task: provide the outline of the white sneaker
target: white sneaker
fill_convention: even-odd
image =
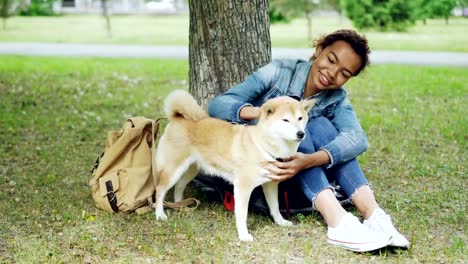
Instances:
[[[364,225],[375,231],[379,232],[384,233],[391,236],[392,238],[390,246],[409,248],[410,243],[403,235],[398,232],[392,223],[390,216],[385,213],[381,208],[376,208],[368,220],[364,220]]]
[[[376,232],[363,225],[355,216],[348,212],[341,220],[339,224],[334,228],[328,226],[328,243],[339,246],[352,251],[358,252],[373,251],[387,246],[390,242],[390,236],[380,232]]]

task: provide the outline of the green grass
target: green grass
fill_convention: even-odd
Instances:
[[[361,262],[408,263],[467,263],[466,209],[468,183],[466,175],[467,154],[466,133],[468,129],[466,101],[468,93],[466,68],[418,67],[389,65],[372,67],[360,77],[350,81],[348,88],[351,100],[369,137],[371,147],[360,159],[363,169],[371,182],[380,205],[392,215],[395,225],[414,242],[408,251],[386,249],[373,254],[356,254],[326,244],[326,226],[318,214],[293,216],[295,226],[291,228],[276,227],[268,216],[249,213],[248,225],[256,241],[252,243],[238,243],[233,213],[225,211],[221,205],[208,202],[203,195],[191,189],[190,193],[203,201],[195,212],[166,210],[170,221],[163,223],[156,222],[153,214],[119,216],[95,209],[88,185],[91,166],[103,147],[106,131],[120,128],[126,117],[136,115],[151,117],[160,115],[161,100],[171,89],[188,87],[188,62],[175,60],[34,58],[2,55],[0,67],[0,196],[0,263],[100,263],[104,262],[131,263],[279,262],[312,263],[318,262],[349,263]]]
[[[0,31],[0,41],[33,42],[76,43],[103,43],[110,44],[177,45],[187,45],[188,41],[189,23],[188,16],[113,16],[111,19],[113,38],[109,39],[106,32],[105,21],[102,16],[94,15],[70,15],[66,16],[46,17],[15,17],[8,19],[6,31]]]
[[[168,16],[115,16],[111,17],[113,33],[113,39],[108,39],[105,30],[105,20],[99,15],[68,15],[55,17],[14,17],[9,19],[7,23],[7,30],[0,30],[0,41],[17,42],[85,43],[130,44],[161,45],[188,45],[189,19],[188,15]],[[404,33],[391,32],[385,33],[370,31],[364,33],[368,36],[372,50],[408,50],[431,51],[449,51],[468,52],[468,35],[465,31],[468,26],[468,19],[462,18],[451,18],[448,26],[443,19],[428,20],[427,25],[417,24]],[[312,42],[307,39],[307,23],[305,19],[299,18],[287,24],[272,24],[271,30],[272,47],[310,47]],[[340,28],[352,28],[350,21],[344,18],[340,19],[336,16],[318,16],[313,18],[312,27],[313,37],[333,31]]]

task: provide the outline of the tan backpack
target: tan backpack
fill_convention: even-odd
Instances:
[[[143,117],[134,117],[128,119],[121,130],[108,132],[104,151],[96,161],[92,171],[92,177],[90,181],[92,196],[97,207],[106,211],[117,213],[130,213],[134,211],[139,214],[152,211],[152,201],[158,182],[155,165],[155,147],[161,118],[154,120]],[[174,208],[181,207],[185,207],[194,204],[191,208],[195,209],[199,203],[197,199],[190,198],[177,203],[165,203],[166,206]]]

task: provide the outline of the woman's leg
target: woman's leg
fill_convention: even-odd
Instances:
[[[378,206],[372,191],[369,184],[362,171],[356,159],[354,159],[345,163],[337,165],[334,167],[326,171],[327,175],[332,176],[336,183],[341,186],[345,194],[350,197],[352,202],[360,212],[363,217],[365,218],[369,217],[372,213]]]
[[[373,192],[370,187],[369,185],[362,185],[364,186],[359,187],[355,193],[354,198],[353,196],[352,202],[360,212],[362,216],[366,219],[370,217],[376,208],[378,208],[378,205],[374,196]]]
[[[347,213],[336,198],[332,190],[325,173],[321,167],[313,167],[299,172],[292,180],[298,181],[304,194],[312,203],[314,208],[320,212],[328,226],[336,226],[341,218]]]
[[[328,243],[340,246],[353,251],[369,251],[384,247],[388,244],[389,237],[385,235],[371,230],[359,222],[357,218],[351,214],[346,212],[334,195],[329,182],[335,177],[326,177],[334,175],[322,167],[312,167],[298,173],[293,179],[299,180],[302,189],[308,198],[313,202],[313,206],[319,211],[324,218],[328,226],[327,236],[328,238]],[[306,129],[306,138],[301,144],[298,151],[305,153],[312,153],[335,138],[338,133],[328,119],[324,118],[317,118],[310,121]],[[349,195],[354,193],[356,189],[352,185],[363,186],[368,183],[363,174],[362,177],[352,178],[342,181],[347,185],[345,193]],[[345,171],[355,167],[343,166],[341,170]],[[348,177],[340,177],[345,179]],[[349,182],[353,184],[347,184]]]
[[[306,196],[312,203],[314,208],[320,212],[328,226],[336,226],[341,218],[346,212],[336,198],[333,192],[324,170],[322,167],[313,167],[301,171],[294,177],[290,180],[298,181],[299,185]],[[304,153],[313,153],[316,151],[312,134],[306,128],[306,139],[301,142],[298,151]]]
[[[334,181],[341,186],[345,194],[348,196],[364,217],[369,216],[378,205],[369,186],[369,184],[365,176],[356,159],[353,159],[342,164],[339,164],[330,169],[327,169],[325,172],[329,180]],[[318,149],[323,146],[324,146],[334,139],[338,134],[338,132],[331,122],[327,118],[322,117],[312,120],[308,126],[308,130],[312,136],[314,144],[314,148]]]
[[[329,179],[335,180],[337,184],[341,186],[346,195],[351,198],[353,203],[365,219],[364,224],[372,230],[388,235],[392,237],[391,245],[402,247],[409,247],[409,241],[395,229],[389,215],[386,214],[378,205],[368,182],[356,159],[337,165],[332,168],[325,171]],[[318,149],[334,139],[338,133],[333,125],[327,118],[319,118],[310,124],[310,132],[313,136],[314,142],[314,147]],[[324,206],[331,202],[326,199]],[[323,133],[328,136],[316,136],[323,135]]]

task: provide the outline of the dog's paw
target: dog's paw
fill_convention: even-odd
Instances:
[[[164,212],[160,212],[156,211],[155,213],[156,217],[156,220],[159,221],[167,221],[167,216]]]
[[[253,237],[252,235],[247,233],[248,234],[240,235],[239,234],[239,239],[244,242],[253,242]]]
[[[279,221],[276,223],[280,226],[286,227],[291,226],[293,226],[293,223],[290,221],[283,219]]]

